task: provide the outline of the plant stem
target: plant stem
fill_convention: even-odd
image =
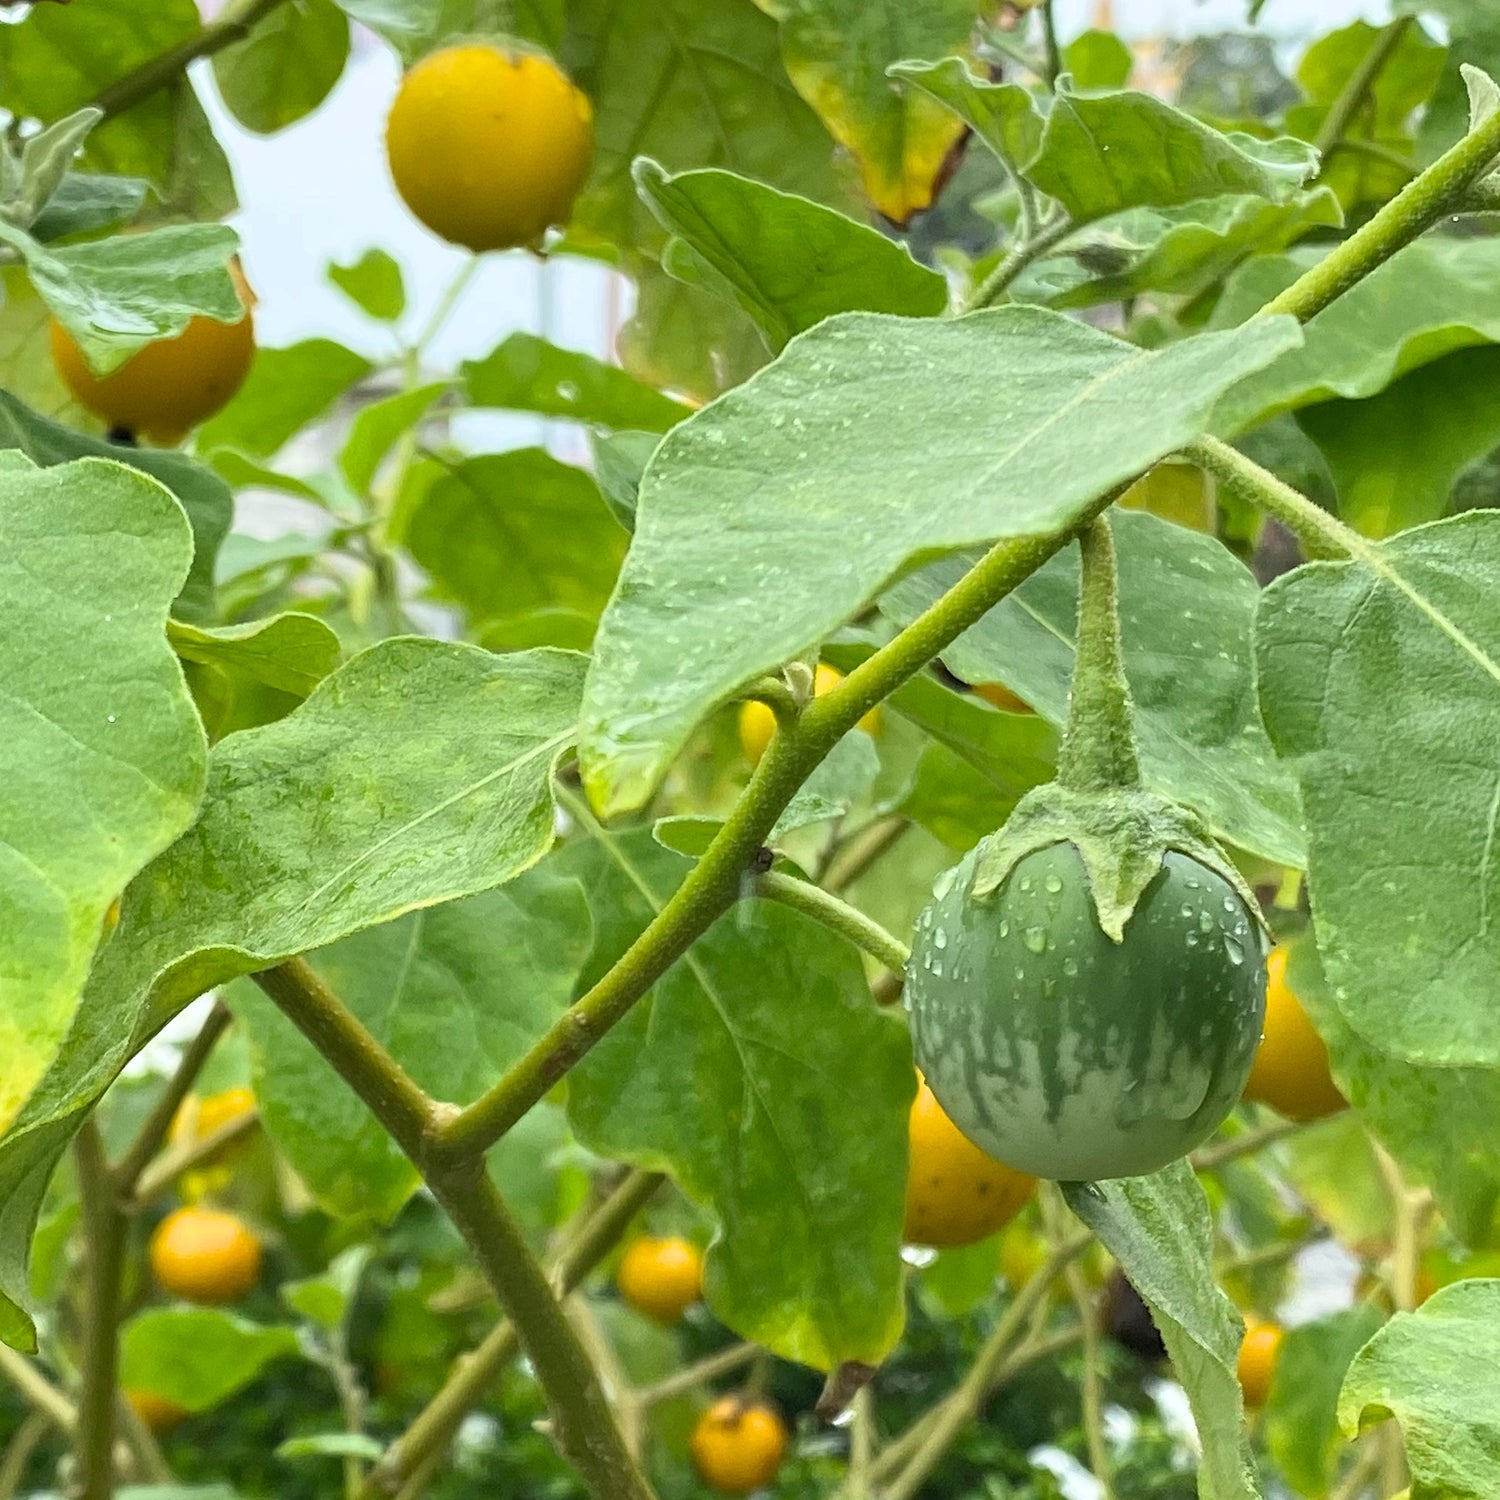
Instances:
[[[261,1123],[257,1110],[249,1109],[227,1121],[209,1135],[163,1152],[141,1173],[131,1197],[121,1205],[128,1212],[133,1212],[150,1203],[179,1176],[215,1156],[231,1144],[257,1127]]]
[[[103,89],[92,102],[103,111],[106,120],[122,113],[169,85],[195,60],[212,55],[245,38],[258,23],[286,0],[232,0],[220,15],[193,34]]]
[[[1066,216],[1038,228],[1032,236],[1017,243],[971,295],[962,310],[965,314],[991,306],[1030,264],[1073,232],[1077,226]]]
[[[1063,70],[1063,61],[1056,28],[1053,0],[1043,0],[1040,10],[1044,47],[1044,80],[1050,89],[1055,89],[1057,81]]]
[[[1254,1153],[1299,1131],[1305,1122],[1286,1119],[1276,1119],[1269,1123],[1225,1139],[1209,1143],[1191,1154],[1190,1163],[1196,1172],[1205,1172],[1213,1170],[1229,1162]]]
[[[871,829],[866,829],[844,849],[840,850],[830,862],[822,883],[826,889],[836,894],[845,891],[857,881],[911,830],[912,823],[906,818],[892,818]]]
[[[1140,775],[1120,633],[1115,552],[1109,520],[1101,515],[1079,536],[1082,558],[1076,650],[1068,719],[1058,760],[1058,782],[1073,791],[1102,792],[1140,785]]]
[[[115,1198],[96,1120],[89,1114],[74,1141],[74,1153],[78,1172],[87,1263],[87,1306],[82,1388],[79,1403],[76,1442],[81,1500],[109,1500],[114,1488],[114,1427],[123,1264],[128,1224]]]
[[[199,1032],[185,1048],[176,1069],[168,1080],[128,1149],[109,1171],[109,1184],[112,1195],[123,1203],[131,1198],[143,1173],[168,1136],[172,1123],[208,1058],[231,1022],[230,1012],[219,1002],[215,1002]]]
[[[0,1342],[0,1371],[14,1386],[25,1402],[65,1434],[74,1433],[77,1423],[77,1411],[67,1397],[44,1376],[26,1356]]]
[[[1367,101],[1378,77],[1397,49],[1414,19],[1411,14],[1397,16],[1380,31],[1362,62],[1349,77],[1340,93],[1331,106],[1313,142],[1317,150],[1326,157],[1343,138],[1354,117]]]
[[[1491,169],[1500,153],[1500,115],[1498,111],[1425,170],[1359,229],[1264,308],[1261,315],[1290,314],[1305,323],[1448,214],[1460,210],[1469,191]]]
[[[477,1259],[533,1367],[552,1416],[556,1440],[595,1500],[654,1500],[649,1484],[628,1452],[597,1375],[512,1214],[485,1171],[482,1152],[432,1161],[433,1126],[443,1114],[303,959],[294,959],[254,976],[259,985],[339,1073],[411,1159]]]
[[[22,1420],[0,1458],[0,1500],[13,1500],[20,1490],[28,1464],[34,1452],[46,1435],[50,1424],[42,1412],[33,1410]]]
[[[976,1416],[1008,1354],[1012,1351],[1035,1306],[1045,1297],[1053,1281],[1093,1239],[1091,1232],[1080,1231],[1055,1248],[1047,1261],[1016,1296],[987,1339],[959,1386],[935,1410],[926,1434],[883,1495],[884,1500],[913,1500],[934,1466],[957,1436]],[[888,1455],[883,1455],[878,1470]]]
[[[874,1451],[874,1435],[873,1397],[870,1386],[863,1386],[853,1398],[850,1431],[850,1454],[848,1476],[848,1489],[852,1500],[869,1500],[869,1473]]]
[[[692,1391],[702,1385],[750,1364],[762,1351],[755,1343],[743,1342],[718,1351],[677,1372],[635,1392],[634,1401],[643,1409]]]
[[[444,1154],[467,1155],[486,1150],[519,1120],[639,1000],[662,973],[738,898],[747,871],[784,807],[813,770],[867,711],[920,669],[1063,546],[1068,536],[1004,539],[925,613],[852,671],[833,690],[807,704],[795,726],[775,736],[735,808],[688,877],[622,958],[538,1040],[494,1087],[441,1129],[432,1146]],[[1081,524],[1113,501],[1114,493],[1099,497]]]
[[[901,974],[909,957],[909,949],[880,925],[852,906],[810,882],[777,872],[769,872],[756,879],[754,894],[780,903],[801,913],[847,939],[894,973]]]

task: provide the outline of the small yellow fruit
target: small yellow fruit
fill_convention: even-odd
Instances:
[[[262,1252],[260,1242],[235,1214],[199,1207],[184,1207],[168,1215],[157,1228],[150,1241],[149,1260],[154,1277],[164,1290],[189,1302],[216,1305],[235,1301],[252,1289],[259,1280]]]
[[[124,1393],[130,1405],[151,1433],[157,1436],[165,1435],[178,1425],[190,1415],[189,1411],[176,1403],[149,1391],[128,1390]]]
[[[702,1254],[695,1245],[679,1237],[658,1238],[640,1237],[629,1246],[622,1257],[617,1276],[617,1284],[622,1297],[631,1307],[665,1324],[676,1322],[687,1309],[702,1296]]]
[[[746,701],[741,705],[739,713],[739,736],[744,755],[752,766],[757,765],[768,747],[776,727],[775,715],[767,705],[758,701]],[[822,696],[838,685],[844,675],[830,665],[819,663],[814,674],[814,696]],[[874,737],[879,736],[882,719],[881,710],[877,705],[859,720],[856,727]]]
[[[990,705],[1000,711],[1017,714],[1034,714],[1034,709],[1001,683],[982,683],[974,686],[973,692]]]
[[[699,1419],[689,1440],[692,1457],[699,1474],[709,1486],[725,1494],[744,1496],[768,1484],[774,1479],[786,1454],[788,1432],[778,1412],[767,1402],[731,1395],[719,1399]]]
[[[1237,1370],[1247,1408],[1258,1409],[1264,1405],[1268,1397],[1285,1331],[1274,1323],[1256,1322],[1248,1326],[1239,1353]]]
[[[221,409],[244,383],[256,352],[252,313],[254,297],[237,263],[229,266],[245,312],[236,323],[224,323],[205,316],[195,316],[178,336],[149,343],[111,373],[97,377],[88,367],[74,337],[55,319],[50,324],[51,352],[59,377],[80,403],[111,426],[168,447],[179,443],[188,431]]]
[[[940,1248],[970,1245],[998,1231],[1020,1211],[1035,1189],[1036,1180],[995,1160],[964,1136],[946,1114],[923,1080],[909,1114],[909,1164],[903,1237],[907,1242]]]
[[[477,252],[536,244],[550,226],[566,223],[589,170],[593,146],[592,110],[588,100],[548,58],[487,44],[466,44],[444,48],[419,61],[403,79],[387,120],[386,149],[395,188],[415,216],[444,239]]]
[[[1287,949],[1277,946],[1267,959],[1268,979],[1263,1033],[1243,1095],[1246,1099],[1267,1104],[1290,1119],[1301,1121],[1318,1120],[1348,1107],[1331,1075],[1327,1049],[1286,980]]]

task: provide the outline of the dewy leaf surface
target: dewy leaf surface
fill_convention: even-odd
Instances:
[[[1186,1160],[1150,1176],[1090,1184],[1066,1184],[1063,1190],[1073,1211],[1098,1235],[1149,1307],[1192,1408],[1201,1448],[1198,1479],[1200,1500],[1261,1500],[1244,1419],[1243,1401],[1235,1370],[1243,1325],[1239,1313],[1213,1280],[1213,1229],[1207,1200]]]
[[[1493,995],[1500,964],[1500,746],[1494,730],[1500,711],[1500,608],[1493,580],[1500,575],[1500,515],[1474,512],[1362,546],[1356,561],[1308,565],[1276,581],[1262,598],[1256,634],[1261,706],[1270,738],[1301,784],[1309,842],[1309,881],[1320,951],[1338,1006],[1356,1032],[1388,1054],[1438,1066],[1500,1066],[1500,1011]]]
[[[162,486],[131,469],[96,458],[40,470],[13,452],[0,475],[0,1060],[0,1133],[10,1125],[61,1046],[105,925],[107,909],[134,875],[189,824],[202,794],[206,753],[203,733],[165,635],[168,611],[187,571],[193,541],[182,509]]]
[[[574,736],[584,659],[567,652],[537,651],[498,657],[469,646],[400,637],[370,648],[324,680],[301,708],[275,724],[229,736],[214,751],[205,801],[197,823],[133,882],[125,895],[120,926],[99,958],[63,1048],[0,1148],[0,1338],[23,1344],[32,1336],[26,1306],[25,1252],[48,1172],[79,1122],[133,1052],[189,999],[215,985],[411,911],[502,885],[540,858],[553,840],[552,769]]]
[[[1216,539],[1143,513],[1118,509],[1111,514],[1118,556],[1122,636],[1142,770],[1149,787],[1193,806],[1228,841],[1278,862],[1300,865],[1305,858],[1297,789],[1263,732],[1255,700],[1252,630],[1260,590],[1250,572]],[[966,682],[1002,682],[1059,729],[1066,721],[1076,633],[1078,561],[1071,546],[1038,571],[944,652],[944,661]],[[883,597],[880,608],[899,625],[908,624],[962,575],[963,563],[952,558],[905,579]]]
[[[801,654],[873,600],[912,560],[1002,538],[1062,533],[1101,495],[1215,425],[1215,404],[1227,389],[1299,341],[1291,319],[1262,318],[1226,337],[1205,335],[1153,351],[1141,351],[1065,317],[1034,308],[1009,307],[950,321],[851,314],[832,319],[793,341],[778,361],[668,434],[647,470],[640,494],[635,538],[599,633],[585,704],[583,758],[586,782],[598,806],[610,813],[641,807],[701,716],[756,678]]]
[[[723,1226],[706,1259],[706,1290],[711,1309],[733,1329],[785,1357],[826,1369],[846,1359],[877,1363],[895,1343],[902,1326],[900,1236],[904,1203],[907,1114],[915,1083],[906,1026],[873,1005],[857,950],[808,919],[768,902],[745,902],[721,919],[569,1076],[569,1113],[580,1140],[607,1155],[671,1172],[692,1197],[712,1204]],[[597,939],[588,972],[597,976],[636,937],[692,866],[641,831],[570,848],[558,862],[580,874],[594,911]]]

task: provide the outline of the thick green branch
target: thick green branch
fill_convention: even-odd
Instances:
[[[1461,210],[1470,191],[1491,170],[1500,154],[1500,114],[1499,110],[1413,181],[1363,226],[1264,308],[1262,314],[1290,314],[1305,323],[1444,217]]]
[[[1370,97],[1374,84],[1397,49],[1415,18],[1408,14],[1397,17],[1384,27],[1333,103],[1318,132],[1314,143],[1319,152],[1327,156],[1342,140],[1353,119]]]
[[[87,1304],[83,1374],[76,1445],[81,1500],[110,1500],[114,1487],[114,1425],[124,1256],[129,1225],[115,1198],[97,1124],[91,1115],[75,1137],[74,1150],[78,1173],[87,1261]]]
[[[808,776],[861,717],[925,665],[1054,554],[1070,537],[1063,535],[1002,540],[954,587],[902,632],[854,670],[832,691],[809,702],[795,725],[776,735],[734,810],[692,872],[619,962],[557,1021],[488,1093],[443,1127],[432,1147],[446,1155],[468,1155],[488,1148],[528,1112],[631,1008],[683,952],[738,898],[752,862],[785,806]],[[1086,524],[1115,497],[1102,495],[1079,524]]]
[[[844,901],[810,882],[776,872],[769,872],[759,877],[754,888],[754,894],[780,903],[800,912],[849,940],[894,973],[903,973],[910,950],[884,928]]]
[[[245,38],[262,19],[283,4],[286,0],[232,0],[220,15],[193,34],[103,89],[93,101],[107,119],[123,113],[150,96],[174,83],[192,62],[212,55]]]

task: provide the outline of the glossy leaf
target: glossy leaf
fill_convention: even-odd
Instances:
[[[188,569],[192,539],[181,509],[162,487],[130,469],[95,459],[40,470],[19,459],[0,470],[0,530],[5,538],[0,583],[0,744],[5,745],[0,791],[0,1051],[6,1060],[0,1087],[0,1132],[11,1124],[58,1052],[73,1016],[95,948],[106,934],[106,911],[133,875],[190,824],[203,791],[205,756],[202,732],[163,634],[169,607]]]
[[[172,609],[176,618],[196,621],[215,617],[214,574],[216,559],[231,522],[234,501],[226,484],[216,475],[184,455],[173,451],[113,444],[43,418],[7,391],[0,390],[0,446],[22,452],[38,466],[49,467],[85,457],[105,458],[151,477],[171,491],[188,515],[193,537],[193,562]]]
[[[526,1051],[568,1002],[591,940],[589,910],[577,880],[555,873],[551,861],[501,889],[410,914],[308,955],[321,977],[421,1086],[459,1104],[472,1101]],[[265,1126],[325,1212],[388,1223],[418,1185],[416,1170],[350,1089],[272,1003],[249,985],[235,989],[235,1011],[249,1031],[255,1058],[256,1092]],[[500,1158],[526,1148],[525,1128],[496,1148]]]
[[[1305,858],[1296,789],[1260,726],[1254,695],[1252,628],[1260,591],[1250,571],[1213,538],[1138,512],[1117,511],[1112,518],[1119,560],[1122,634],[1142,772],[1148,785],[1193,807],[1228,841],[1281,863],[1300,865]],[[1077,618],[1077,550],[1070,547],[1034,575],[945,652],[945,662],[965,681],[1003,683],[1060,730],[1067,716]],[[898,624],[907,624],[963,575],[963,562],[954,559],[927,569],[891,589],[880,605]]]
[[[947,306],[947,291],[943,276],[915,262],[905,247],[831,208],[724,171],[708,169],[672,175],[645,158],[636,162],[635,179],[644,200],[673,237],[664,251],[664,264],[675,277],[733,302],[754,320],[775,352],[794,335],[839,312],[860,310],[919,316],[935,316]]]
[[[817,110],[831,133],[859,164],[866,194],[882,216],[901,225],[932,204],[962,127],[931,99],[890,89],[885,68],[904,58],[942,56],[965,49],[982,7],[973,0],[907,0],[899,5],[871,4],[866,0],[756,0],[762,9],[781,22],[783,54],[789,74],[804,98]]]
[[[554,836],[550,772],[573,738],[583,661],[566,653],[544,651],[497,658],[476,649],[432,640],[394,639],[362,653],[323,681],[303,706],[276,724],[228,737],[215,749],[202,813],[192,829],[136,879],[125,895],[120,926],[97,962],[66,1046],[0,1148],[0,1338],[27,1342],[25,1248],[51,1167],[82,1116],[140,1044],[194,996],[217,984],[413,910],[502,885],[540,858]]]
[[[906,1117],[915,1084],[905,1024],[871,1004],[857,950],[796,913],[768,903],[746,903],[721,919],[569,1076],[569,1113],[578,1136],[591,1148],[642,1166],[670,1170],[691,1197],[712,1205],[723,1226],[707,1256],[706,1295],[713,1312],[733,1329],[784,1356],[825,1369],[845,1359],[879,1362],[899,1335],[902,1318],[899,1244],[905,1183]],[[580,874],[594,913],[597,937],[589,973],[601,973],[658,910],[691,866],[641,831],[566,850],[563,863]]]
[[[332,264],[328,267],[327,278],[368,315],[381,321],[392,322],[400,318],[406,307],[406,296],[403,274],[397,261],[384,250],[372,247],[351,265]]]
[[[1235,1372],[1243,1325],[1239,1314],[1213,1280],[1213,1228],[1207,1200],[1186,1161],[1149,1176],[1101,1183],[1063,1185],[1070,1207],[1098,1235],[1147,1304],[1192,1407],[1201,1451],[1198,1479],[1201,1500],[1261,1500],[1245,1426],[1242,1395]]]
[[[1096,498],[1212,426],[1219,396],[1301,337],[1289,319],[1261,319],[1229,338],[1202,336],[1154,352],[1132,349],[1109,336],[1039,309],[1010,307],[954,320],[909,320],[859,313],[832,319],[795,341],[774,365],[670,433],[646,470],[633,546],[601,626],[589,682],[582,759],[589,792],[608,814],[642,806],[699,718],[758,677],[801,654],[865,606],[915,557],[966,548],[991,538],[1061,532]],[[912,374],[940,369],[944,378],[916,384]]]
[[[1358,561],[1309,565],[1279,580],[1264,594],[1255,630],[1262,713],[1272,741],[1301,784],[1309,842],[1309,884],[1321,953],[1338,1006],[1359,1035],[1393,1056],[1431,1065],[1500,1067],[1500,1016],[1493,1003],[1493,976],[1500,959],[1500,940],[1488,916],[1500,881],[1492,850],[1496,808],[1492,728],[1500,701],[1500,619],[1492,583],[1500,560],[1500,515],[1479,511],[1414,530],[1362,549]]]
[[[579,351],[565,349],[527,332],[513,333],[484,359],[466,362],[462,368],[468,399],[475,406],[521,410],[619,429],[665,432],[688,415],[690,409],[627,373]]]
[[[408,522],[406,540],[413,557],[430,573],[441,594],[462,604],[473,620],[522,617],[541,607],[561,607],[595,620],[609,595],[625,551],[626,535],[602,502],[597,486],[585,471],[558,461],[541,449],[530,448],[466,459],[433,484]]]
[[[128,1321],[121,1330],[121,1388],[151,1393],[191,1412],[206,1411],[254,1382],[271,1362],[300,1354],[296,1335],[291,1328],[255,1324],[225,1311],[204,1308],[148,1309]]]
[[[297,0],[296,4],[278,6],[256,24],[248,36],[213,56],[213,68],[221,97],[233,116],[248,129],[261,134],[273,134],[307,115],[321,103],[341,77],[350,49],[349,21],[333,0]]]
[[[1339,1421],[1350,1437],[1392,1416],[1401,1424],[1415,1496],[1446,1500],[1488,1500],[1500,1486],[1500,1369],[1483,1351],[1493,1350],[1500,1339],[1500,1280],[1473,1280],[1456,1283],[1437,1292],[1415,1313],[1398,1313],[1354,1358],[1339,1401]]]
[[[339,469],[352,491],[358,495],[368,492],[385,460],[401,439],[422,421],[429,411],[451,389],[449,381],[442,380],[401,391],[362,408],[351,424],[338,458]]]
[[[365,376],[373,368],[366,358],[328,339],[311,339],[283,349],[259,348],[245,384],[223,410],[200,427],[196,439],[198,450],[207,453],[224,446],[253,456],[272,457],[299,430],[325,412],[341,394]]]

